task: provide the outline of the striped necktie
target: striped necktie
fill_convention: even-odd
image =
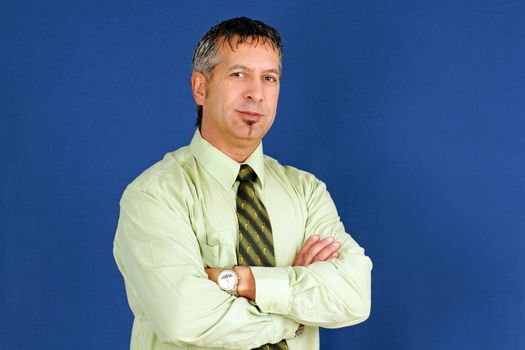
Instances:
[[[275,258],[273,240],[271,225],[268,214],[263,204],[255,193],[254,182],[256,175],[252,168],[248,164],[241,165],[237,179],[239,182],[236,201],[238,222],[239,222],[239,240],[238,261],[239,265],[248,266],[265,266],[270,267],[275,266]],[[288,348],[286,341],[283,340],[275,344],[267,344],[257,348],[263,350],[269,350],[278,349],[283,350]]]

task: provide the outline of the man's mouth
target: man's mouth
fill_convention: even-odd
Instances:
[[[262,114],[255,112],[249,111],[237,110],[237,111],[242,117],[244,121],[250,125],[251,125],[257,122],[261,118]]]
[[[251,116],[261,116],[261,113],[256,112],[252,111],[244,110],[237,110],[237,112]]]

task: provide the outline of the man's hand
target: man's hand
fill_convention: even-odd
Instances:
[[[335,241],[330,237],[320,240],[320,236],[315,235],[310,237],[298,253],[292,266],[306,266],[319,261],[325,261],[339,256],[338,250],[340,247],[340,243]]]

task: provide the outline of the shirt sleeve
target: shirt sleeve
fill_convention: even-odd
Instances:
[[[261,311],[246,299],[241,297],[237,298],[220,290],[216,284],[208,279],[204,269],[198,242],[193,232],[187,209],[183,203],[163,198],[161,192],[140,189],[128,186],[122,197],[119,221],[114,243],[114,257],[126,283],[126,289],[132,310],[136,317],[146,318],[161,341],[178,345],[190,344],[205,347],[215,347],[231,349],[247,349],[293,337],[298,323],[284,316]]]
[[[313,235],[318,235],[322,238],[332,237],[341,244],[338,258],[305,266],[293,267],[251,267],[256,283],[256,302],[262,311],[286,316],[306,325],[334,328],[352,325],[366,320],[370,314],[371,302],[371,278],[372,262],[364,253],[363,249],[346,233],[335,206],[324,184],[310,175],[310,178],[302,179],[302,187],[306,203],[307,219],[303,244]]]

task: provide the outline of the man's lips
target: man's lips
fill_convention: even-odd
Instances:
[[[237,110],[237,112],[243,116],[243,118],[250,120],[258,120],[262,115],[262,114],[255,112],[249,111]]]

